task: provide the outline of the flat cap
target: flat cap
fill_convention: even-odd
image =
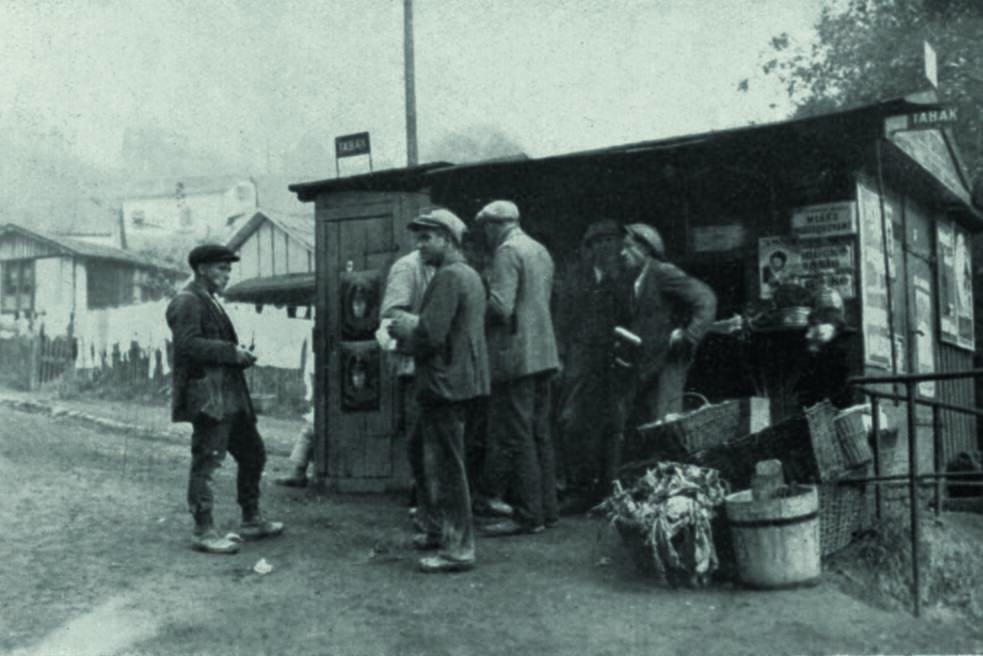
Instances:
[[[623,229],[619,223],[612,219],[604,219],[590,223],[583,237],[583,243],[589,245],[593,239],[606,236],[620,237],[623,233]]]
[[[188,261],[192,269],[201,264],[224,262],[236,262],[240,260],[239,256],[232,250],[222,245],[216,244],[205,244],[197,246],[191,250],[188,257]]]
[[[497,200],[490,203],[480,210],[476,216],[476,221],[485,221],[483,220],[504,222],[511,221],[518,221],[521,216],[517,207],[513,202],[506,200]]]
[[[467,230],[465,223],[451,211],[437,208],[425,211],[408,224],[409,230],[417,230],[425,228],[441,228],[449,232],[459,245],[462,243],[463,235]]]
[[[625,231],[630,235],[639,241],[647,245],[654,257],[661,260],[665,260],[665,248],[661,237],[658,231],[653,227],[647,224],[641,223],[636,223],[625,226]]]

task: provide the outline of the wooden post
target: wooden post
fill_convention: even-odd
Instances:
[[[41,337],[38,333],[30,336],[31,343],[29,372],[28,379],[28,390],[33,391],[37,390],[39,386],[41,359],[42,355],[41,350]]]
[[[404,55],[405,101],[407,144],[407,166],[415,166],[418,162],[417,139],[416,103],[415,92],[415,67],[412,0],[404,0]]]

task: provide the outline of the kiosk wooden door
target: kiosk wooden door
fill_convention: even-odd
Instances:
[[[317,421],[319,433],[322,437],[324,471],[329,479],[348,490],[376,490],[400,486],[400,478],[408,478],[403,437],[396,434],[395,405],[395,384],[374,336],[379,324],[379,308],[389,267],[397,257],[408,251],[411,242],[405,227],[428,197],[415,194],[350,193],[327,199],[326,207],[318,207],[318,297],[320,330],[317,339],[324,351],[318,357],[319,412],[322,419]]]

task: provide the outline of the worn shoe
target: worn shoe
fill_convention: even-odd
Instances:
[[[299,488],[305,488],[308,484],[308,478],[304,476],[302,477],[286,477],[275,479],[273,484],[281,486]]]
[[[474,568],[475,564],[473,560],[467,561],[451,560],[439,555],[437,556],[422,558],[419,562],[420,570],[425,573],[441,573],[464,572],[469,571]]]
[[[261,519],[241,523],[239,533],[243,540],[256,540],[280,535],[285,528],[283,522],[275,522]]]
[[[524,526],[512,520],[505,521],[483,527],[481,530],[484,535],[488,537],[501,537],[526,534],[537,534],[543,532],[545,529],[544,525],[530,526]]]
[[[510,505],[498,498],[479,498],[474,501],[473,506],[473,513],[480,516],[491,516],[508,517],[513,514],[513,509]]]
[[[440,538],[436,536],[432,536],[423,533],[414,535],[412,542],[415,549],[423,551],[430,550],[434,550],[440,548]]]
[[[236,554],[239,550],[239,544],[236,542],[225,537],[221,537],[213,528],[203,533],[192,535],[192,548],[197,551],[215,554]]]

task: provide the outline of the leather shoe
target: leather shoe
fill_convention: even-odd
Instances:
[[[489,512],[494,515],[508,517],[512,516],[513,512],[512,506],[497,498],[491,498],[486,500],[486,505]]]
[[[423,551],[430,550],[434,550],[440,548],[440,538],[422,533],[413,536],[412,542],[415,549]]]
[[[500,537],[527,534],[537,534],[543,532],[545,528],[543,525],[531,526],[524,526],[512,520],[508,520],[486,526],[481,529],[484,535],[490,537]]]
[[[280,535],[283,531],[285,527],[282,522],[277,522],[260,519],[241,523],[239,533],[243,540],[256,540]]]
[[[442,556],[439,555],[420,559],[419,564],[420,570],[425,573],[440,573],[463,572],[469,571],[474,568],[474,561],[461,561],[448,559]]]
[[[275,479],[273,484],[281,486],[300,488],[305,488],[308,484],[308,480],[306,476],[302,477],[287,477]]]
[[[221,537],[213,528],[200,534],[192,534],[192,548],[197,551],[215,554],[236,554],[239,550],[239,544],[236,542],[225,537]]]

